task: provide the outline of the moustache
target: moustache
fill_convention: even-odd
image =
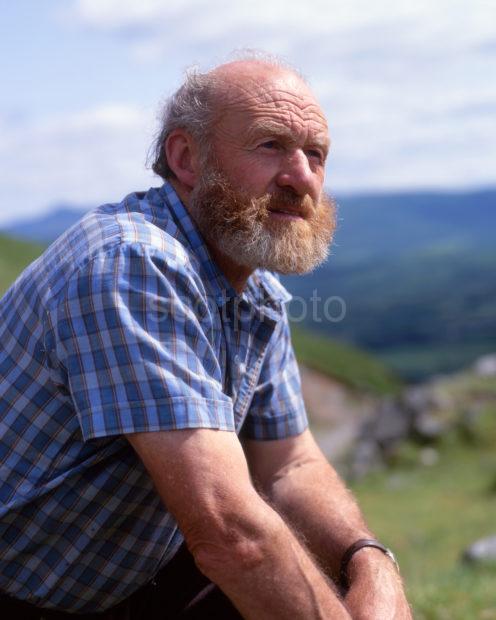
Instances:
[[[315,202],[310,196],[306,195],[302,197],[287,191],[279,191],[279,192],[267,194],[256,201],[260,201],[258,207],[263,206],[264,210],[264,214],[267,218],[269,213],[275,211],[297,215],[305,219],[310,219],[314,215],[318,205]]]

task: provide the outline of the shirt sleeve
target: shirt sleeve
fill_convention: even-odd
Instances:
[[[275,440],[297,435],[304,431],[308,425],[308,421],[301,390],[301,383],[299,371],[291,341],[289,326],[286,311],[283,316],[272,336],[266,356],[263,363],[259,380],[246,418],[241,431],[242,437],[258,440]]]
[[[137,243],[117,247],[97,255],[71,278],[62,301],[58,303],[56,315],[57,353],[67,373],[68,388],[78,416],[84,439],[136,432],[196,428],[210,428],[235,431],[232,401],[222,390],[222,372],[208,336],[211,332],[212,315],[200,282],[184,264],[151,247]]]

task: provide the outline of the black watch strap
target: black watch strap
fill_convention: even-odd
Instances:
[[[340,586],[345,590],[348,586],[348,580],[347,571],[349,563],[352,557],[356,552],[365,547],[373,547],[381,550],[384,554],[390,558],[399,572],[399,567],[395,557],[391,550],[375,539],[359,539],[348,548],[343,555],[340,568]]]

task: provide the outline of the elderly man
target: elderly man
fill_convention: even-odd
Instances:
[[[325,259],[334,228],[333,205],[323,194],[324,168],[330,140],[324,114],[304,81],[295,72],[272,61],[247,59],[223,65],[206,74],[191,74],[166,107],[153,170],[166,180],[163,186],[96,209],[64,234],[20,276],[1,301],[0,404],[1,479],[0,606],[4,617],[35,618],[141,618],[364,619],[411,618],[393,557],[369,532],[354,501],[315,444],[307,424],[284,305],[289,296],[271,272],[302,274]]]

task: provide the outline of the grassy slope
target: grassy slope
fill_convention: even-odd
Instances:
[[[392,472],[374,474],[354,485],[354,490],[370,525],[378,537],[396,550],[417,620],[496,620],[496,565],[476,568],[459,563],[462,550],[477,539],[496,534],[496,454],[493,449],[496,438],[495,405],[487,409],[477,442],[471,446],[463,443],[454,435],[446,437],[439,451],[440,459],[434,466],[397,469]]]
[[[374,355],[388,366],[394,369],[400,376],[413,380],[428,377],[435,374],[455,372],[461,368],[471,365],[473,361],[489,352],[496,351],[496,337],[488,338],[483,342],[471,342],[450,344],[428,345],[413,345],[389,349],[384,352],[375,352]]]
[[[469,618],[496,618],[496,603],[494,595],[496,567],[476,570],[460,565],[459,560],[462,549],[481,537],[494,534],[496,517],[495,498],[489,495],[488,488],[496,469],[496,458],[492,451],[479,452],[453,448],[444,451],[442,463],[428,469],[372,477],[354,488],[369,523],[380,539],[388,542],[397,552],[409,593],[417,618],[461,620]]]
[[[22,270],[31,262],[40,255],[44,248],[42,245],[33,243],[16,240],[0,234],[0,294],[1,296]]]
[[[401,385],[399,381],[388,368],[372,356],[354,348],[311,333],[293,325],[291,329],[293,343],[298,360],[308,367],[328,375],[358,390],[381,394],[394,393],[398,391]]]

